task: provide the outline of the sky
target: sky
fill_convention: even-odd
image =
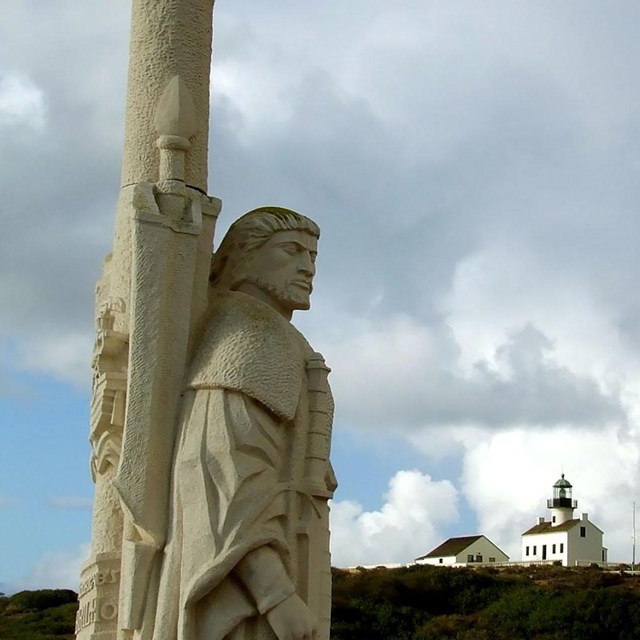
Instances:
[[[561,472],[572,482],[579,509],[603,530],[611,561],[631,561],[633,502],[638,498],[640,445],[640,256],[640,66],[640,4],[626,0],[481,0],[352,0],[345,2],[218,0],[215,13],[209,192],[224,201],[217,237],[242,213],[265,203],[290,207],[314,218],[322,229],[312,310],[293,319],[329,363],[336,404],[333,457],[340,485],[332,505],[332,554],[336,566],[410,562],[451,536],[485,534],[514,559],[520,559],[520,534],[536,522]],[[122,147],[130,0],[0,0],[0,417],[0,591],[49,587],[77,588],[80,563],[88,557],[93,487],[89,470],[88,417],[94,286],[112,239]]]

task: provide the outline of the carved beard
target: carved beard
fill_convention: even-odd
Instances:
[[[310,298],[311,291],[306,291],[293,285],[287,289],[259,277],[247,277],[242,280],[253,284],[272,297],[282,306],[292,310],[306,310],[310,308]]]

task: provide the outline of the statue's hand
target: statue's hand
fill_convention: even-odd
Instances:
[[[293,594],[277,605],[266,614],[267,619],[278,639],[279,640],[315,640],[317,631],[313,615],[307,606],[300,598],[297,594]]]

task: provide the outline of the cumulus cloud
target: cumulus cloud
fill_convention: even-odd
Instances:
[[[634,374],[638,371],[638,352],[630,349],[620,331],[613,306],[602,303],[602,285],[597,278],[608,274],[601,272],[591,277],[584,264],[577,264],[562,253],[535,252],[531,244],[519,240],[508,245],[492,243],[468,256],[457,264],[449,289],[437,302],[460,347],[462,364],[470,369],[478,359],[492,359],[513,329],[529,323],[540,329],[553,343],[555,360],[575,372],[593,375],[604,381],[607,377]],[[581,251],[578,259],[586,260]]]
[[[336,566],[350,566],[402,562],[410,562],[440,541],[442,527],[458,520],[457,501],[457,491],[449,480],[435,481],[428,475],[415,470],[404,470],[396,473],[389,481],[389,490],[384,496],[384,503],[378,511],[365,511],[357,502],[348,500],[333,502],[331,508],[331,541],[332,563]]]
[[[466,424],[487,425],[493,428],[503,428],[519,422],[540,425],[572,424],[577,427],[594,427],[625,418],[625,410],[617,394],[604,390],[597,379],[585,374],[577,374],[554,361],[554,344],[540,331],[529,324],[507,335],[506,341],[498,346],[489,359],[479,359],[468,370],[460,358],[461,349],[445,324],[427,324],[407,315],[397,315],[386,321],[365,320],[341,325],[344,330],[339,336],[334,332],[323,340],[334,370],[332,379],[342,420],[348,425],[374,427],[417,428],[426,426],[441,427]]]

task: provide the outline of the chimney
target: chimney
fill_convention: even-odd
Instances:
[[[541,516],[537,517],[537,524],[539,525],[544,523],[545,522],[545,518],[544,516]]]
[[[588,513],[582,513],[582,518],[581,516],[582,521],[588,521]]]

